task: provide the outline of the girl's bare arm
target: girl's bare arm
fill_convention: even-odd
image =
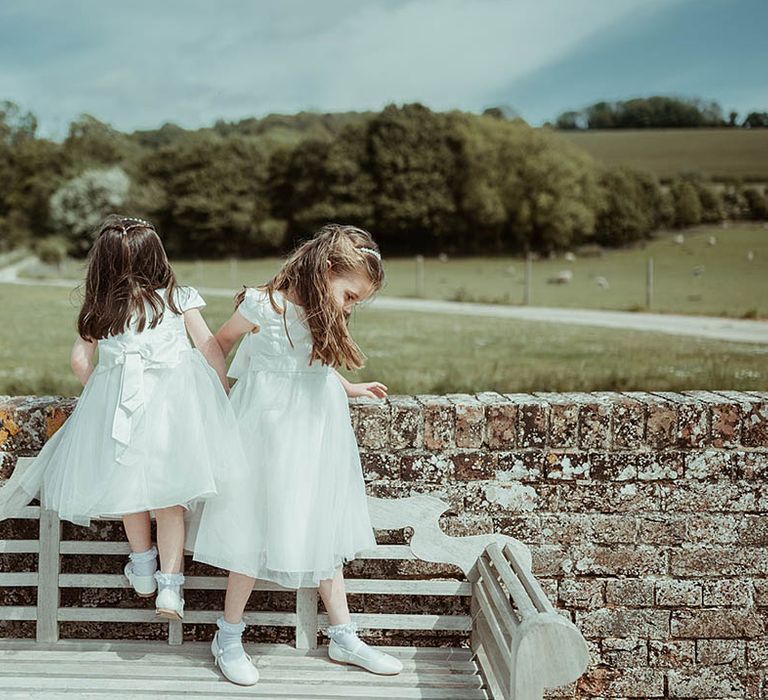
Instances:
[[[229,385],[226,375],[226,366],[225,357],[219,344],[198,309],[191,309],[183,313],[185,325],[194,345],[201,353],[216,372],[226,392],[229,393]]]
[[[86,340],[80,337],[75,340],[71,351],[70,364],[73,373],[84,387],[93,371],[93,358],[98,344],[94,341]]]

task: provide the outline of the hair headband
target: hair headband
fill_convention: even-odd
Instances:
[[[364,252],[372,254],[375,257],[380,261],[382,259],[380,254],[379,251],[372,248],[366,247],[359,247],[358,250]]]

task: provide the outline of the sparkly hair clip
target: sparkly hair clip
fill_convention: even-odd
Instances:
[[[123,217],[123,221],[135,222],[138,225],[142,225],[154,229],[154,225],[150,222],[146,220],[138,218],[132,217]]]
[[[380,261],[382,259],[380,254],[379,251],[372,248],[366,247],[359,247],[358,250],[363,252],[372,254],[375,257]]]

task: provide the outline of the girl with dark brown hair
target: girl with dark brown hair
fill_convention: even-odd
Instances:
[[[244,462],[234,415],[226,394],[227,383],[223,353],[198,310],[206,304],[194,288],[178,286],[158,235],[150,221],[111,215],[100,225],[88,262],[84,300],[77,323],[78,335],[71,353],[71,366],[84,388],[73,413],[58,432],[47,442],[27,471],[15,473],[0,494],[0,517],[5,517],[39,495],[43,506],[77,524],[88,525],[92,517],[121,516],[132,551],[124,573],[139,596],[153,596],[157,590],[157,614],[176,620],[184,615],[180,592],[185,510],[192,504],[215,495],[220,472]],[[150,511],[154,511],[157,524],[157,549],[151,544]],[[158,548],[161,567],[157,571]],[[98,350],[98,364],[92,364]]]
[[[259,674],[242,648],[243,612],[256,578],[269,580],[289,588],[318,587],[329,616],[330,657],[337,661],[359,665],[375,673],[396,674],[403,668],[399,660],[360,641],[349,615],[341,566],[375,544],[369,516],[360,459],[350,420],[348,397],[384,398],[388,389],[380,382],[350,383],[336,371],[336,367],[359,368],[365,359],[349,332],[347,322],[354,306],[377,292],[384,281],[380,250],[368,233],[355,227],[331,224],[298,247],[275,277],[259,288],[248,288],[236,297],[236,311],[215,335],[226,355],[244,335],[228,375],[238,379],[231,397],[251,471],[231,481],[218,497],[205,504],[194,548],[194,558],[230,571],[224,611],[211,647],[215,660],[227,678],[245,686],[256,682]]]

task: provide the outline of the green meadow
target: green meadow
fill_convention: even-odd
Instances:
[[[383,311],[363,307],[354,314],[350,327],[369,359],[366,368],[352,376],[361,380],[382,380],[393,393],[439,393],[493,390],[504,392],[603,390],[768,389],[767,347],[657,334],[498,319]],[[0,285],[0,328],[4,329],[0,349],[0,394],[78,394],[80,389],[69,369],[69,355],[79,303],[78,293],[57,287]],[[225,298],[209,298],[204,315],[214,330],[231,314],[231,302]]]
[[[650,171],[663,180],[682,174],[694,172],[709,178],[737,178],[745,180],[768,181],[768,129],[702,128],[685,129],[646,129],[638,130],[622,129],[556,132],[563,138],[584,149],[597,159],[612,165],[622,164],[638,169]]]
[[[576,252],[576,259],[570,261],[563,257],[535,260],[532,265],[531,303],[540,306],[638,311],[644,308],[647,258],[654,260],[654,291],[652,311],[661,312],[755,318],[768,316],[768,228],[762,224],[737,223],[727,226],[703,226],[679,232],[662,232],[644,245],[620,250],[606,250],[600,255]],[[424,260],[423,297],[436,299],[520,305],[523,299],[525,262],[522,258],[506,257],[450,258],[442,261],[435,256]],[[181,282],[199,287],[232,288],[264,282],[278,270],[281,259],[267,258],[258,260],[180,261],[174,267]],[[401,297],[417,297],[417,262],[411,257],[385,260],[387,280],[381,295]],[[45,275],[61,275],[80,278],[83,264],[69,262],[61,272],[44,270]],[[572,271],[572,281],[567,284],[552,284],[547,281],[565,270]],[[608,284],[599,285],[600,277]]]

